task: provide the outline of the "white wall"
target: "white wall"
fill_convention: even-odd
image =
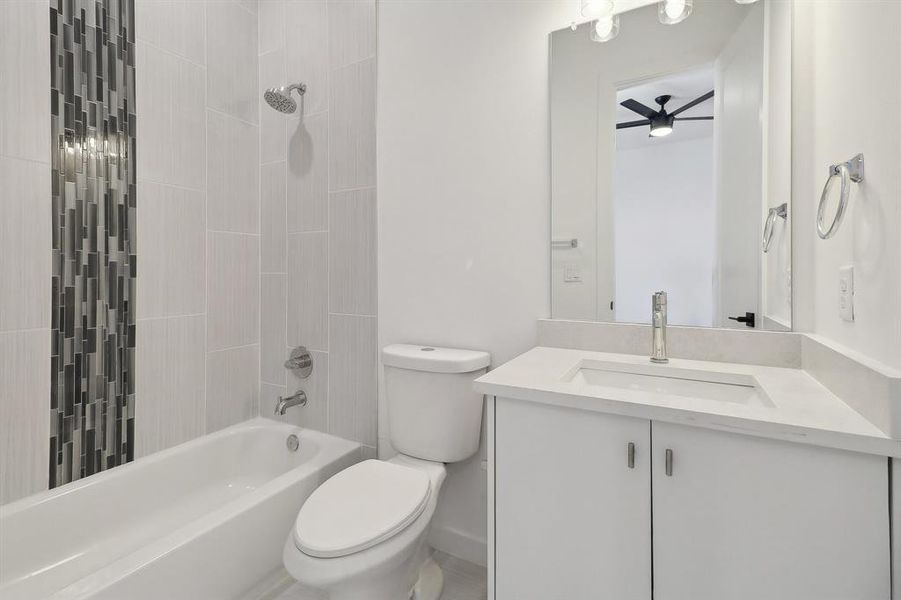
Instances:
[[[569,19],[571,5],[563,2],[501,2],[453,1],[405,2],[388,0],[379,4],[378,157],[379,219],[379,343],[414,342],[491,351],[495,366],[530,348],[535,342],[537,317],[548,315],[548,31]],[[451,466],[433,526],[433,541],[441,548],[478,562],[485,562],[486,517],[485,500],[486,477],[477,457],[465,463]],[[380,448],[384,457],[390,452],[381,395]]]
[[[896,32],[901,15],[901,2],[815,2],[797,2],[794,21],[793,141],[794,263],[794,311],[796,329],[816,333],[871,358],[901,369],[901,182],[901,114],[897,109],[901,102],[901,41]],[[849,210],[840,231],[830,240],[820,240],[815,233],[815,213],[828,165],[848,159],[860,151],[866,156],[866,181],[852,187]],[[838,269],[846,264],[855,267],[855,322],[843,322],[838,315]]]
[[[669,293],[669,321],[683,325],[711,326],[713,319],[713,283],[716,236],[716,210],[713,189],[713,139],[709,137],[630,149],[618,149],[615,156],[613,195],[613,228],[615,232],[616,320],[620,322],[649,322],[650,298],[654,290],[663,289]]]

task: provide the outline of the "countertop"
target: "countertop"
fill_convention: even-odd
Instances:
[[[654,368],[646,356],[546,347],[536,347],[476,379],[475,389],[483,394],[546,404],[700,427],[886,456],[901,456],[901,442],[890,437],[832,393],[808,373],[800,369],[671,358],[665,368],[688,369],[714,374],[752,377],[772,405],[751,405],[587,384],[577,378],[569,380],[573,372],[584,360]]]

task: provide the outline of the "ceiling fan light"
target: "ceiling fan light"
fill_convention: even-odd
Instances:
[[[673,129],[672,126],[666,125],[660,125],[656,127],[652,125],[650,131],[650,137],[664,137],[672,133]]]
[[[597,42],[606,42],[612,40],[618,35],[619,29],[619,15],[612,16],[598,19],[593,25],[591,31],[591,40]]]
[[[614,0],[581,0],[581,13],[583,17],[590,18],[600,18],[612,16],[614,11]]]
[[[670,25],[678,23],[684,20],[691,14],[692,8],[692,0],[660,0],[658,3],[658,18],[661,23]]]
[[[735,0],[737,4],[752,4],[758,1],[759,0]]]

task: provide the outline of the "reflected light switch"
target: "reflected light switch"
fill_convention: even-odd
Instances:
[[[574,283],[582,281],[581,270],[577,265],[564,265],[564,282],[569,283]]]

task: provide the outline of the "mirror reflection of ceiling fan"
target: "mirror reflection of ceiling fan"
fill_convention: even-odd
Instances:
[[[645,119],[620,123],[616,124],[616,129],[622,129],[645,126],[650,126],[650,137],[662,137],[668,135],[672,132],[675,121],[688,121],[713,120],[714,116],[684,117],[676,117],[681,113],[713,97],[715,91],[711,91],[682,106],[671,113],[667,113],[665,106],[671,99],[672,95],[662,95],[655,98],[655,102],[660,105],[660,110],[655,110],[631,98],[619,103],[624,107],[645,117]]]

